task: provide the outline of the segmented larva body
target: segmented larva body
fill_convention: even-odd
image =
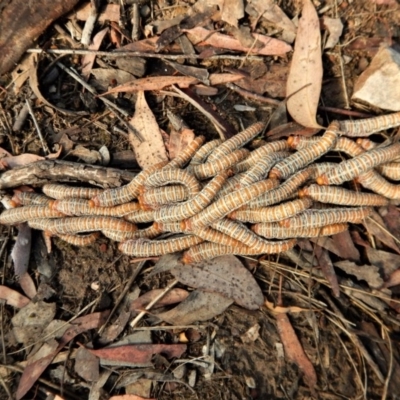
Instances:
[[[191,174],[185,170],[176,169],[170,168],[166,168],[155,172],[148,177],[145,182],[145,187],[157,187],[166,185],[171,184],[179,184],[185,186],[187,189],[189,194],[189,198],[194,197],[200,191],[201,187],[199,183],[195,177]]]
[[[154,220],[154,212],[153,210],[145,211],[139,210],[141,211],[136,211],[132,213],[125,215],[124,218],[127,221],[135,223],[144,223],[153,222]]]
[[[58,234],[57,236],[64,241],[70,244],[81,247],[90,245],[91,244],[95,242],[99,236],[99,232],[93,232],[93,233],[86,235],[78,235],[62,234]]]
[[[288,199],[297,189],[309,179],[314,176],[315,167],[313,166],[304,169],[296,173],[276,188],[270,191],[247,203],[246,206],[249,208],[254,208],[265,207],[271,205],[276,204]]]
[[[181,168],[190,161],[193,156],[203,144],[205,140],[205,136],[198,136],[183,150],[180,151],[177,157],[174,158],[167,166],[167,167],[174,168]]]
[[[273,142],[267,143],[257,149],[252,151],[248,157],[233,167],[234,172],[236,173],[245,171],[257,164],[263,158],[274,153],[286,151],[290,150],[287,140],[280,140]]]
[[[203,145],[194,155],[190,163],[192,165],[196,164],[200,164],[204,162],[212,151],[221,144],[223,143],[222,139],[215,139]]]
[[[392,145],[384,148],[374,149],[363,153],[352,159],[341,162],[337,167],[329,171],[317,178],[317,183],[321,185],[337,185],[350,180],[371,169],[381,164],[392,160],[397,157],[400,151],[400,143],[396,143]]]
[[[242,209],[234,211],[227,216],[232,219],[243,222],[255,223],[279,221],[293,216],[311,207],[313,203],[311,199],[306,197],[307,198],[298,199],[280,204],[276,206],[252,209]]]
[[[42,188],[43,193],[50,197],[54,199],[79,198],[85,199],[89,199],[102,193],[103,189],[96,188],[76,187],[58,184],[45,184]]]
[[[371,170],[365,173],[360,175],[357,180],[363,187],[371,190],[378,194],[384,196],[389,199],[396,200],[400,200],[400,185],[395,185],[389,182],[375,171]]]
[[[190,231],[210,225],[215,221],[222,218],[231,212],[275,187],[276,187],[278,181],[268,179],[256,183],[247,187],[228,194],[220,198],[193,217],[186,221],[185,225],[186,229]]]
[[[27,206],[30,205],[40,205],[44,206],[49,204],[52,200],[51,198],[44,195],[33,192],[26,192],[16,191],[12,199],[16,204],[21,205]]]
[[[263,239],[257,235],[249,229],[244,225],[240,223],[226,219],[221,220],[216,222],[211,226],[215,229],[233,238],[244,245],[249,247],[257,254],[261,254],[265,253],[268,254],[283,251],[280,246],[286,246],[287,242],[270,242]]]
[[[333,224],[321,227],[309,227],[305,226],[292,228],[293,227],[287,227],[281,226],[277,223],[260,223],[253,225],[251,229],[257,234],[264,237],[268,239],[286,239],[296,237],[307,238],[325,236],[330,236],[347,230],[349,226],[345,223]]]
[[[384,115],[372,118],[365,119],[354,121],[340,121],[340,129],[344,135],[351,137],[363,137],[368,136],[374,133],[396,127],[400,125],[400,112],[396,112],[388,115]]]
[[[144,229],[137,230],[132,232],[127,232],[107,230],[102,230],[103,235],[112,240],[120,242],[128,240],[144,238],[152,239],[160,235],[163,232],[154,224],[149,227]]]
[[[194,197],[183,203],[163,207],[154,211],[154,220],[158,222],[172,222],[192,217],[201,211],[212,202],[216,194],[226,181],[230,174],[230,171],[223,171],[215,177]]]
[[[293,228],[312,227],[320,227],[340,223],[359,223],[368,216],[372,212],[372,208],[366,207],[359,207],[357,208],[341,208],[329,209],[307,210],[302,213],[288,219],[279,222],[279,225]]]
[[[181,237],[156,241],[134,240],[129,240],[121,243],[118,247],[121,252],[128,255],[138,257],[145,257],[158,256],[166,254],[173,253],[186,249],[202,242],[203,239],[194,235],[186,235]]]
[[[253,124],[249,127],[224,142],[219,146],[210,154],[208,158],[208,162],[217,160],[221,157],[226,155],[241,147],[251,140],[265,128],[266,124],[263,122],[258,122]]]
[[[182,263],[189,264],[209,259],[228,254],[243,255],[255,255],[260,254],[259,252],[246,246],[232,246],[232,247],[214,243],[202,243],[185,252],[182,258]],[[282,242],[271,242],[271,246],[266,254],[271,254],[284,252],[290,249],[295,245],[296,241],[294,239]]]
[[[198,179],[205,179],[214,176],[218,173],[234,165],[248,156],[249,151],[245,149],[240,149],[234,151],[228,155],[222,156],[217,160],[209,161],[204,164],[189,166],[188,169]]]
[[[397,181],[400,180],[400,163],[398,162],[391,162],[389,163],[383,164],[376,168],[384,177]]]
[[[313,184],[299,191],[299,196],[302,197],[307,196],[316,201],[323,203],[352,206],[384,206],[388,204],[388,199],[380,195],[376,194],[357,192],[345,189],[340,187],[322,186]]]
[[[89,200],[81,199],[72,199],[68,199],[56,200],[51,203],[51,208],[69,216],[73,215],[76,216],[88,215],[107,216],[112,216],[119,217],[131,213],[140,209],[139,203],[131,202],[112,207],[90,207]]]
[[[106,217],[90,216],[88,217],[75,217],[52,219],[33,219],[28,221],[29,226],[35,229],[39,229],[58,234],[67,234],[85,232],[108,230],[113,230],[117,231],[130,232],[137,230],[137,226],[122,219],[111,217]]]
[[[161,205],[169,204],[187,200],[189,196],[188,190],[184,186],[178,185],[171,185],[173,186],[168,186],[156,188],[152,188],[144,189],[142,194],[139,197],[139,202],[144,209],[147,209],[148,207],[155,208]]]
[[[214,199],[214,201],[226,195],[226,194],[234,191],[237,190],[237,185],[238,185],[241,178],[244,174],[245,173],[240,173],[229,178],[225,183],[220,190],[216,195]]]
[[[289,156],[291,154],[288,152],[275,152],[277,153],[270,154],[259,160],[251,167],[246,171],[241,179],[240,178],[239,185],[242,187],[248,186],[264,178],[268,173],[273,166],[279,161]]]
[[[162,232],[168,232],[179,233],[183,233],[182,227],[180,221],[176,221],[174,222],[154,222],[154,224],[153,224],[156,228]]]
[[[285,179],[300,169],[306,166],[326,153],[334,146],[338,136],[339,126],[338,122],[334,121],[329,126],[319,141],[303,149],[298,151],[275,165],[270,172],[269,176],[270,178]]]
[[[11,225],[17,224],[28,221],[33,219],[42,218],[59,218],[65,215],[46,206],[36,205],[30,205],[32,206],[27,206],[8,209],[3,211],[0,215],[0,224]]]
[[[230,236],[211,228],[207,227],[203,228],[200,228],[194,231],[193,234],[200,237],[204,240],[208,241],[209,242],[216,243],[227,246],[242,246],[242,243],[239,242]]]
[[[161,168],[167,165],[168,161],[164,161],[146,169],[141,172],[128,184],[124,186],[117,188],[105,190],[101,193],[91,199],[91,206],[106,207],[113,206],[129,202],[136,198],[139,195],[141,187],[149,176]]]

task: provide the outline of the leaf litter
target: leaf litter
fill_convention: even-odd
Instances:
[[[267,326],[270,332],[278,328],[287,358],[297,364],[304,375],[304,379],[313,394],[317,388],[315,370],[310,362],[309,348],[301,345],[314,336],[307,337],[306,329],[293,329],[289,320],[294,324],[296,320],[286,316],[281,318],[281,314],[292,313],[307,314],[308,310],[319,310],[322,314],[326,305],[322,306],[313,296],[321,295],[321,290],[311,293],[310,304],[305,305],[302,296],[305,292],[310,296],[310,290],[306,288],[313,273],[311,269],[307,279],[289,269],[283,264],[270,259],[269,272],[258,266],[257,275],[267,273],[271,280],[259,285],[246,267],[256,261],[246,260],[240,261],[230,255],[230,262],[219,261],[212,265],[177,266],[176,258],[170,265],[153,269],[154,274],[146,276],[145,287],[148,291],[151,287],[150,282],[163,286],[161,278],[155,275],[162,271],[171,273],[179,280],[181,285],[197,289],[193,291],[175,288],[166,294],[147,314],[148,321],[164,321],[176,325],[188,325],[212,319],[218,323],[231,312],[238,312],[238,306],[229,307],[234,301],[242,307],[257,310],[264,301],[271,313],[276,319],[276,326],[268,322],[268,313],[257,323],[251,322],[237,335],[233,326],[228,326],[232,337],[237,337],[240,344],[252,345],[255,349],[259,342],[267,343],[269,338],[263,334]],[[312,76],[314,82],[304,82],[295,88],[287,86],[288,110],[292,118],[307,128],[314,128],[308,134],[312,135],[319,126],[316,118],[322,80],[321,54],[312,51],[322,46],[308,47],[305,58],[299,49],[299,43],[311,42],[315,45],[318,40],[319,28],[315,23],[315,12],[310,1],[304,1],[302,15],[297,33],[293,23],[287,15],[293,16],[295,12],[284,9],[271,2],[250,1],[243,15],[243,3],[239,0],[233,4],[230,14],[224,1],[206,2],[208,6],[217,5],[219,9],[218,13],[212,13],[212,20],[229,24],[223,34],[210,29],[209,13],[199,18],[197,26],[179,30],[185,26],[185,16],[178,10],[175,16],[177,22],[165,21],[172,28],[166,37],[191,37],[193,49],[201,54],[220,54],[222,48],[245,53],[249,56],[262,55],[270,43],[279,46],[271,53],[275,56],[282,56],[290,50],[290,35],[296,41],[289,81],[298,79],[300,66],[306,72],[304,76]],[[325,264],[325,277],[329,277],[322,285],[335,288],[335,293],[338,297],[338,284],[345,287],[336,301],[344,310],[343,296],[347,296],[354,301],[358,297],[353,293],[358,293],[360,299],[378,312],[384,312],[390,304],[396,311],[396,296],[386,288],[398,285],[398,255],[387,251],[387,249],[398,252],[398,245],[396,240],[398,228],[398,210],[393,206],[389,206],[386,210],[380,209],[382,219],[375,213],[372,221],[365,221],[366,230],[359,224],[356,232],[340,234],[325,240],[315,240],[314,250],[310,245],[303,245],[304,259],[318,258],[320,265]],[[132,145],[137,148],[136,153],[140,167],[153,164],[161,157],[167,158],[167,154],[160,130],[159,122],[162,118],[157,105],[159,101],[164,102],[168,92],[155,93],[156,103],[151,97],[152,105],[156,104],[156,111],[151,111],[146,103],[143,91],[157,91],[166,88],[172,84],[183,85],[185,95],[191,98],[192,104],[201,104],[201,96],[195,97],[195,86],[201,83],[211,85],[209,93],[220,94],[224,89],[213,87],[242,79],[245,74],[240,69],[231,69],[230,74],[208,74],[217,70],[206,62],[200,61],[201,67],[174,63],[174,69],[184,76],[154,76],[136,80],[126,85],[133,75],[125,75],[124,79],[120,70],[110,68],[97,55],[94,63],[101,67],[92,69],[92,74],[105,91],[116,84],[125,84],[112,89],[109,93],[123,93],[125,99],[133,100],[129,93],[132,89],[138,92],[135,117],[131,121],[133,129],[141,135],[145,133],[143,142],[147,142],[147,150],[143,152],[140,146],[142,142],[130,133]],[[105,312],[100,321],[90,320],[86,322],[78,317],[77,321],[84,324],[76,329],[69,323],[55,319],[52,311],[47,317],[60,324],[67,330],[64,337],[61,327],[57,328],[61,332],[56,341],[46,333],[47,343],[43,344],[41,350],[33,357],[29,355],[29,363],[23,375],[17,394],[20,398],[33,385],[60,349],[74,336],[88,329],[99,329],[109,313]],[[78,350],[83,357],[83,364],[89,362],[88,355],[90,351],[111,362],[129,363],[134,359],[142,359],[149,363],[153,357],[159,361],[163,359],[162,353],[167,353],[174,348],[184,351],[182,345],[157,344],[147,343],[142,354],[138,350],[142,345],[122,345],[115,348],[83,349]],[[162,289],[156,289],[146,293],[141,297],[114,310],[114,336],[108,336],[114,340],[125,328],[132,308],[141,312],[148,302],[157,297]],[[170,130],[169,154],[171,158],[179,154],[193,137],[192,123],[188,123],[188,130]],[[7,307],[23,307],[32,319],[31,301],[7,287],[3,292],[3,298],[8,302]],[[331,34],[325,47],[334,48],[337,41],[341,39],[340,19],[329,13],[330,17],[324,16],[325,26]],[[101,388],[112,373],[99,372],[98,363],[92,357],[88,369],[88,374],[82,374],[85,380],[99,380],[95,392],[99,395]],[[74,156],[99,164],[98,150],[88,146],[78,144],[67,156]],[[159,38],[155,36],[120,48],[122,50],[130,48],[140,51],[154,51]],[[360,349],[368,364],[382,382],[382,376],[371,357],[357,340],[357,336],[352,333],[348,335],[358,351]],[[57,109],[40,92],[39,79],[35,70],[31,84],[48,113]],[[109,284],[103,284],[108,281],[103,276],[102,285],[92,281],[91,290],[99,287],[103,297],[102,307],[110,310]],[[283,294],[286,306],[271,307],[275,294],[274,290],[277,277],[283,281]],[[25,274],[21,274],[20,286],[30,298],[38,295],[33,281]],[[264,94],[268,81],[267,77],[257,83],[257,79],[250,77],[246,89],[253,92]],[[113,8],[100,15],[101,19],[119,21],[121,8],[112,4]],[[114,266],[114,260],[110,260],[112,250],[107,242],[99,243],[96,255],[102,254]],[[268,39],[266,34],[268,23],[282,31],[281,40]],[[345,328],[340,327],[344,317],[337,308],[335,329],[347,336],[349,325],[344,324]],[[297,98],[308,104],[307,112],[302,115],[291,100]],[[29,339],[22,333],[25,328],[22,321],[15,322],[17,336],[29,343]],[[251,388],[261,388],[262,384],[250,376],[244,376],[244,382]],[[34,320],[36,332],[44,332],[43,327],[44,316],[38,314]],[[75,272],[71,281],[75,282],[74,290],[79,290],[80,282],[88,279]],[[86,253],[76,251],[74,247],[66,247],[60,251],[78,255],[77,262]],[[77,115],[72,106],[70,111],[60,102],[58,109],[66,115]],[[171,41],[171,45],[164,41],[166,51],[179,51],[179,44]],[[249,16],[251,30],[242,28],[240,19]],[[119,269],[124,273],[131,270],[129,262],[118,264]],[[260,369],[263,373],[263,381],[271,381],[271,371]],[[285,97],[280,91],[266,92],[269,97]],[[329,331],[316,331],[323,341],[328,339]],[[218,108],[217,102],[206,105],[222,114],[223,107]],[[15,264],[26,265],[26,251],[17,251],[25,258]],[[28,153],[23,152],[22,163],[31,163]],[[365,257],[358,250],[362,245],[370,264],[365,263]],[[208,111],[204,102],[198,109],[205,115]],[[268,140],[276,139],[274,131],[268,133]],[[123,286],[122,277],[120,282],[114,283],[117,290]],[[297,290],[298,298],[291,297],[291,289]],[[243,110],[253,110],[258,108],[252,104]],[[171,356],[182,357],[182,352],[170,353]],[[307,24],[311,29],[305,32],[301,24]],[[153,154],[148,150],[154,141],[155,146]],[[342,353],[341,360],[346,359],[349,353]],[[207,352],[203,354],[217,354],[220,350]],[[47,311],[45,303],[39,303],[40,307]],[[165,16],[171,17],[174,15],[167,10]],[[289,136],[284,130],[277,135]],[[83,260],[82,266],[94,257]],[[297,90],[301,95],[289,95]],[[372,301],[372,295],[377,295],[376,302]],[[317,366],[318,362],[312,357],[313,364]],[[168,338],[177,341],[177,335]],[[221,128],[220,132],[223,137],[226,133]],[[113,396],[119,398],[136,395]],[[299,63],[295,62],[296,57],[303,61]],[[213,336],[208,338],[215,345]],[[196,15],[192,15],[192,21],[196,21]],[[285,59],[281,59],[281,64],[285,66]],[[91,123],[97,123],[91,115]],[[227,370],[231,369],[229,364],[224,366]],[[244,321],[236,320],[238,326]],[[78,140],[84,140],[84,133]],[[365,282],[371,290],[365,289]],[[311,321],[312,317],[307,317],[306,321]],[[320,15],[325,13],[318,8]],[[294,301],[292,306],[287,300]],[[122,41],[130,37],[125,35]],[[235,110],[234,104],[229,110]],[[370,244],[378,246],[376,250]],[[190,350],[190,341],[186,349]],[[109,38],[103,37],[104,43]],[[215,127],[220,122],[216,119]],[[86,143],[91,143],[91,136]],[[327,301],[334,311],[334,306]],[[357,328],[362,327],[362,320]],[[79,18],[87,19],[88,15]],[[72,289],[65,287],[66,292]],[[180,109],[176,115],[182,114]],[[82,267],[82,271],[86,271],[86,267]],[[330,336],[331,341],[336,336]],[[236,342],[233,347],[239,347]],[[262,33],[254,34],[257,30]],[[268,282],[268,287],[263,286]],[[208,373],[213,373],[212,368]],[[387,351],[387,347],[382,348]]]

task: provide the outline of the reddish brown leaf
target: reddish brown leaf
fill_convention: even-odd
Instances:
[[[384,283],[383,287],[385,288],[389,288],[400,284],[400,269],[399,269],[395,271],[390,275],[388,280]]]
[[[326,279],[327,279],[331,286],[332,291],[335,297],[340,297],[340,290],[337,278],[331,259],[330,259],[328,251],[323,248],[316,243],[314,246],[314,252],[318,262],[318,265],[321,269]]]
[[[21,288],[28,298],[32,299],[35,295],[36,297],[37,292],[35,284],[33,280],[30,275],[26,272],[19,277],[19,281],[18,281]]]
[[[313,393],[317,382],[317,376],[314,367],[305,353],[299,340],[292,326],[288,317],[285,313],[276,314],[277,328],[287,357],[298,366],[304,375],[304,380]]]
[[[26,222],[18,225],[18,235],[14,246],[12,250],[11,255],[13,261],[15,274],[19,276],[25,274],[28,268],[30,256],[31,246],[31,229]]]
[[[2,299],[6,300],[7,304],[17,308],[21,308],[27,305],[30,301],[30,299],[11,289],[5,286],[1,285],[0,286],[0,299]]]
[[[266,135],[268,137],[268,141],[276,140],[285,137],[292,135],[311,136],[317,133],[321,129],[317,128],[306,128],[294,122],[289,122],[289,123],[278,126],[275,128],[270,130]]]
[[[302,15],[299,21],[296,40],[289,74],[287,84],[287,95],[288,99],[287,104],[288,111],[295,121],[306,127],[312,128],[316,128],[320,127],[316,120],[316,114],[321,90],[323,69],[322,64],[320,27],[318,15],[311,0],[304,0],[303,3]]]
[[[380,275],[379,270],[376,266],[370,265],[364,265],[360,266],[351,261],[345,260],[334,263],[337,268],[338,267],[347,273],[347,274],[356,276],[357,279],[361,281],[366,281],[369,286],[374,289],[377,289],[383,286],[383,281]]]
[[[58,346],[46,356],[42,358],[29,363],[22,374],[16,394],[16,399],[18,400],[24,397],[25,395],[34,384],[60,350],[72,339],[79,334],[91,329],[98,328],[105,323],[105,322],[110,311],[105,311],[103,312],[90,314],[76,319],[71,323],[73,324],[64,334],[60,340]]]
[[[101,359],[119,362],[146,364],[151,362],[152,354],[164,354],[169,358],[180,357],[186,350],[187,346],[183,344],[174,344],[170,345],[166,344],[138,344],[134,345],[129,345],[107,348],[97,350],[87,349],[90,352]]]
[[[187,298],[190,293],[183,289],[175,288],[170,291],[166,294],[157,302],[153,308],[160,307],[181,302]],[[162,292],[164,292],[164,289],[156,289],[148,292],[133,301],[130,306],[130,311],[140,311],[144,309],[148,304]]]
[[[344,231],[332,236],[332,240],[335,246],[340,250],[338,255],[344,259],[348,259],[354,261],[360,261],[360,254],[357,248],[355,247],[350,234],[349,231]]]
[[[151,398],[145,398],[132,394],[125,394],[123,395],[112,396],[108,399],[111,400],[155,400],[157,399]]]

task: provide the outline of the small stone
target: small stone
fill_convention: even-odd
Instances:
[[[369,66],[359,77],[355,85],[355,89],[352,98],[353,101],[362,103],[392,111],[400,111],[400,53],[389,47],[381,47]]]

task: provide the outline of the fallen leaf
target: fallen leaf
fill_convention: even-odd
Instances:
[[[182,302],[177,306],[171,310],[162,313],[156,314],[156,317],[173,325],[188,325],[196,322],[209,320],[222,313],[233,303],[233,300],[227,298],[217,293],[205,292],[201,290],[195,290]]]
[[[18,94],[21,88],[29,77],[29,71],[33,66],[32,61],[29,59],[34,56],[32,55],[34,54],[26,54],[22,59],[19,64],[15,67],[11,74],[13,85],[13,90],[14,94]]]
[[[46,158],[33,154],[26,153],[16,156],[6,157],[0,160],[1,165],[5,168],[13,169],[14,168],[32,163],[40,160],[44,160]]]
[[[129,134],[129,140],[135,154],[138,164],[144,169],[161,162],[168,160],[163,140],[156,120],[146,101],[145,96],[143,91],[138,92],[134,115],[129,124],[138,132],[143,141],[139,140],[137,136],[131,132]]]
[[[395,271],[400,268],[400,255],[380,250],[367,246],[366,249],[366,254],[370,264],[377,266],[383,273],[384,277],[388,277]]]
[[[345,260],[343,261],[335,262],[335,266],[341,269],[345,272],[350,275],[356,276],[358,280],[366,281],[370,288],[375,289],[382,287],[383,284],[383,280],[380,275],[378,267],[371,265],[364,265],[360,266],[351,261]]]
[[[98,328],[104,324],[110,311],[105,311],[103,312],[95,313],[80,317],[74,320],[71,327],[65,332],[58,345],[49,354],[42,358],[29,363],[22,374],[16,394],[16,399],[21,400],[34,384],[60,350],[72,339],[79,334],[91,329]]]
[[[99,359],[85,348],[81,347],[77,349],[74,366],[74,371],[81,377],[86,381],[90,382],[94,382],[98,381],[100,375],[99,366]]]
[[[6,300],[7,304],[17,308],[22,308],[26,306],[26,305],[30,303],[30,299],[22,295],[16,291],[7,287],[3,285],[0,285],[0,299]]]
[[[162,353],[164,355],[168,358],[180,357],[186,350],[187,346],[183,344],[131,344],[133,345],[118,346],[100,349],[98,350],[86,349],[92,354],[101,359],[116,362],[120,365],[126,365],[131,363],[136,364],[146,364],[150,363],[153,355]]]
[[[299,21],[296,40],[287,83],[287,105],[288,111],[294,120],[305,127],[314,128],[321,128],[316,119],[316,114],[321,90],[323,69],[322,64],[320,27],[317,13],[311,0],[304,0],[303,5],[302,15]]]
[[[26,273],[29,263],[31,248],[32,236],[32,232],[30,228],[27,223],[23,223],[18,225],[18,233],[15,244],[12,250],[11,255],[13,261],[14,267],[14,271],[15,275],[20,276]]]
[[[335,247],[339,249],[339,253],[338,255],[344,259],[348,259],[352,261],[360,261],[360,254],[358,250],[355,246],[348,230],[347,230],[331,236],[332,241]]]
[[[379,215],[380,215],[385,223],[385,225],[392,235],[393,235],[399,238],[400,236],[400,211],[393,205],[389,205],[391,206],[384,207],[380,207],[378,210]]]
[[[195,138],[195,135],[192,129],[184,128],[179,130],[172,129],[170,133],[170,140],[168,146],[168,150],[169,156],[171,160],[178,156],[180,152],[184,150]]]
[[[318,266],[319,266],[326,280],[330,283],[332,291],[335,297],[340,298],[340,288],[338,282],[337,276],[333,267],[333,264],[330,258],[328,251],[316,243],[314,246],[314,253],[316,258],[318,262]]]
[[[238,27],[238,20],[244,17],[244,7],[243,0],[224,0],[222,7],[220,5],[221,15],[221,20],[224,21],[233,26]]]
[[[31,299],[35,297],[37,293],[36,287],[34,282],[31,276],[30,276],[27,272],[19,276],[19,280],[18,281],[21,288],[27,297]]]
[[[99,161],[101,161],[101,156],[98,151],[94,150],[91,150],[81,145],[77,145],[69,154],[78,158],[88,164],[94,164]]]
[[[299,135],[308,137],[312,136],[318,132],[321,128],[307,128],[295,122],[290,122],[274,128],[267,132],[266,136],[268,137],[268,141],[271,141],[279,139],[283,137],[287,137],[293,135]]]
[[[182,30],[187,33],[189,40],[196,46],[206,46],[206,45],[224,49],[240,51],[251,54],[268,55],[273,55],[282,56],[292,50],[291,46],[285,42],[264,35],[252,33],[256,42],[260,44],[260,47],[256,46],[252,48],[242,46],[240,42],[233,37],[216,32],[211,31],[201,27],[196,27],[192,29]]]
[[[400,269],[395,270],[384,283],[383,286],[385,288],[389,288],[400,284]]]
[[[143,397],[132,394],[125,394],[123,395],[112,396],[108,399],[111,400],[157,400],[154,398],[143,398]]]
[[[166,305],[169,305],[181,302],[187,298],[190,293],[184,289],[174,288],[164,295],[152,308],[162,307]],[[160,295],[160,293],[164,292],[164,289],[155,289],[147,292],[138,298],[133,301],[130,305],[130,311],[141,311],[155,298]]]
[[[278,332],[285,350],[285,353],[289,360],[295,363],[304,374],[304,380],[312,392],[314,392],[317,381],[317,376],[314,367],[305,353],[301,344],[293,328],[287,315],[283,313],[280,313],[275,316],[277,323]]]
[[[96,54],[87,54],[82,57],[81,62],[82,67],[81,74],[83,78],[87,81],[89,78],[96,56]],[[103,40],[105,36],[109,30],[109,28],[107,27],[98,32],[93,38],[93,40],[87,49],[97,51],[100,47]]]
[[[325,49],[329,49],[332,48],[338,43],[339,39],[342,34],[343,30],[343,24],[340,19],[341,18],[330,18],[326,16],[325,15],[322,19],[322,23],[324,27],[328,30],[329,34],[329,36],[324,47]]]
[[[219,257],[194,264],[178,266],[170,271],[178,281],[186,285],[200,289],[219,293],[228,298],[233,299],[236,303],[245,308],[252,310],[256,310],[263,304],[264,298],[260,288],[253,276],[237,257],[229,255]]]
[[[134,81],[135,77],[130,73],[120,69],[106,68],[94,68],[91,72],[95,79],[91,82],[95,88],[102,91],[106,91],[115,81],[117,85],[122,85],[130,83]]]
[[[103,22],[107,21],[118,22],[120,21],[120,5],[116,4],[108,4],[103,8],[102,8],[99,15],[97,19],[98,22]],[[69,14],[69,18],[75,18],[82,21],[86,21],[91,13],[91,3],[86,3],[80,8],[75,12]]]

